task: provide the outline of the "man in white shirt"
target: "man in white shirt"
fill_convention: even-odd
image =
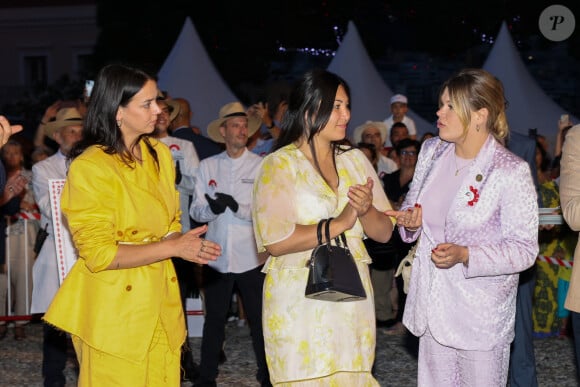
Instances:
[[[391,98],[390,102],[391,116],[384,120],[384,122],[387,127],[389,132],[385,140],[384,146],[389,147],[393,146],[390,141],[390,131],[394,123],[401,122],[405,124],[408,130],[411,139],[416,140],[417,130],[414,121],[409,117],[405,115],[408,111],[408,101],[407,97],[401,94],[396,94]]]
[[[168,129],[171,122],[170,107],[165,99],[159,98],[157,103],[162,112],[158,115],[153,135],[159,140],[169,147],[175,164],[176,172],[176,185],[180,195],[180,206],[182,213],[181,221],[182,227],[182,232],[186,232],[192,229],[188,215],[189,209],[190,199],[193,193],[194,185],[194,177],[199,166],[199,159],[196,151],[192,143],[187,140],[175,137],[169,135]]]
[[[353,138],[355,147],[359,143],[373,144],[377,153],[378,158],[377,167],[377,175],[381,178],[386,174],[390,174],[398,169],[396,162],[389,158],[382,152],[383,144],[386,140],[387,128],[383,122],[377,121],[376,122],[368,121],[366,123],[356,128],[353,133]]]
[[[219,354],[224,341],[228,310],[235,286],[240,292],[250,329],[258,367],[256,378],[264,386],[270,386],[269,375],[266,364],[261,320],[262,312],[262,288],[265,275],[260,271],[267,257],[258,254],[253,232],[251,213],[252,194],[254,179],[258,172],[262,158],[246,149],[247,139],[258,130],[261,123],[259,118],[252,116],[248,117],[243,106],[237,102],[225,105],[220,109],[219,118],[208,125],[208,136],[214,141],[224,143],[226,148],[224,152],[201,161],[195,183],[194,193],[190,213],[194,220],[208,224],[207,238],[219,243],[222,248],[222,255],[209,266],[204,268],[204,286],[205,318],[201,350],[200,377],[193,386],[214,386],[218,371]]]
[[[80,141],[82,134],[82,116],[76,108],[62,108],[57,112],[55,120],[44,124],[44,132],[46,136],[56,141],[59,145],[59,150],[53,155],[33,165],[32,170],[32,181],[34,197],[41,214],[41,226],[45,227],[49,234],[42,245],[33,267],[33,287],[31,307],[31,313],[45,313],[59,287],[59,280],[56,249],[53,231],[53,224],[49,190],[49,179],[65,179],[67,172],[66,158],[76,142]],[[67,357],[67,335],[48,324],[43,325],[43,354],[42,373],[45,386],[64,386],[66,380],[63,372],[65,368]]]
[[[153,136],[169,147],[175,164],[176,172],[176,186],[180,196],[180,203],[182,232],[186,232],[193,228],[189,216],[189,207],[194,187],[194,179],[199,163],[198,155],[191,141],[175,137],[169,135],[168,130],[172,120],[175,116],[176,110],[171,111],[172,106],[161,94],[156,101],[162,112],[158,115]],[[179,258],[172,259],[178,278],[182,302],[185,311],[186,298],[191,294],[197,294],[199,290],[195,277],[197,265],[193,263]],[[182,380],[189,380],[193,382],[199,374],[198,366],[194,362],[188,338],[185,343],[182,348],[181,360]]]

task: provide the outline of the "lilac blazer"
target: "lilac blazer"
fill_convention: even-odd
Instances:
[[[444,224],[446,242],[467,246],[469,250],[469,263],[467,267],[460,263],[449,269],[437,269],[430,258],[435,243],[428,226],[424,224],[417,232],[410,233],[403,228],[399,230],[404,241],[409,242],[421,236],[413,265],[410,286],[403,319],[404,324],[415,336],[422,336],[428,329],[437,342],[443,345],[465,350],[490,350],[499,344],[506,345],[514,339],[515,306],[519,273],[534,264],[538,251],[538,211],[537,196],[528,164],[505,148],[490,135],[464,178],[460,189],[453,199]],[[419,203],[424,207],[437,204],[423,194],[437,187],[437,182],[433,178],[441,164],[437,161],[454,150],[455,146],[436,137],[425,142],[421,150],[414,177],[402,209]]]

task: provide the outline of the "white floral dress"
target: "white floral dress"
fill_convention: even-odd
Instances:
[[[306,264],[312,250],[269,258],[264,268],[266,274],[263,299],[263,327],[267,360],[272,382],[276,385],[327,386],[379,386],[371,374],[375,351],[375,320],[372,288],[369,276],[368,265],[371,261],[363,245],[363,228],[358,220],[353,228],[345,232],[352,255],[357,262],[358,270],[367,294],[366,300],[345,303],[307,299],[304,295],[308,274]],[[254,186],[253,222],[259,251],[264,251],[264,247],[288,238],[293,232],[296,224],[306,225],[315,224],[321,219],[338,216],[348,201],[347,193],[350,185],[366,183],[367,176],[374,179],[373,204],[380,211],[388,210],[390,206],[375,171],[364,155],[357,148],[337,154],[336,161],[339,178],[338,195],[330,188],[301,151],[291,144],[267,156],[264,160]]]

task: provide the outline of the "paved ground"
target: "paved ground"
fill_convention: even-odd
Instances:
[[[27,326],[28,337],[23,341],[15,342],[11,328],[6,338],[0,341],[0,387],[42,386],[41,373],[41,349],[42,331],[40,323],[33,323]],[[416,373],[415,342],[412,337],[398,336],[388,336],[380,329],[377,335],[376,376],[381,386],[397,387],[416,386]],[[579,386],[576,379],[572,344],[570,340],[555,338],[535,340],[535,346],[539,385],[549,387],[570,387]],[[228,324],[226,346],[227,362],[220,367],[220,376],[217,383],[221,386],[234,386],[238,387],[257,386],[254,378],[255,364],[247,327],[238,328],[235,322]],[[72,360],[66,368],[67,386],[76,386]],[[200,338],[191,338],[195,358],[199,359]],[[189,386],[189,382],[182,385]]]

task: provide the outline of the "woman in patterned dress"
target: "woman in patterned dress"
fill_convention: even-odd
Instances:
[[[381,211],[390,207],[375,171],[365,156],[358,149],[337,145],[345,136],[350,114],[348,85],[336,75],[325,71],[314,70],[305,74],[294,88],[289,101],[288,111],[282,123],[283,134],[276,145],[274,152],[265,158],[254,187],[253,219],[258,249],[272,254],[264,268],[266,275],[264,287],[263,318],[266,356],[273,385],[312,386],[378,386],[371,373],[375,350],[375,320],[372,289],[367,266],[370,260],[362,241],[364,234],[378,241],[387,242],[392,232],[392,223]],[[317,243],[316,228],[319,220],[335,217],[329,226],[332,238],[344,232],[367,294],[366,300],[342,303],[308,299],[304,295],[308,274],[306,263]]]

